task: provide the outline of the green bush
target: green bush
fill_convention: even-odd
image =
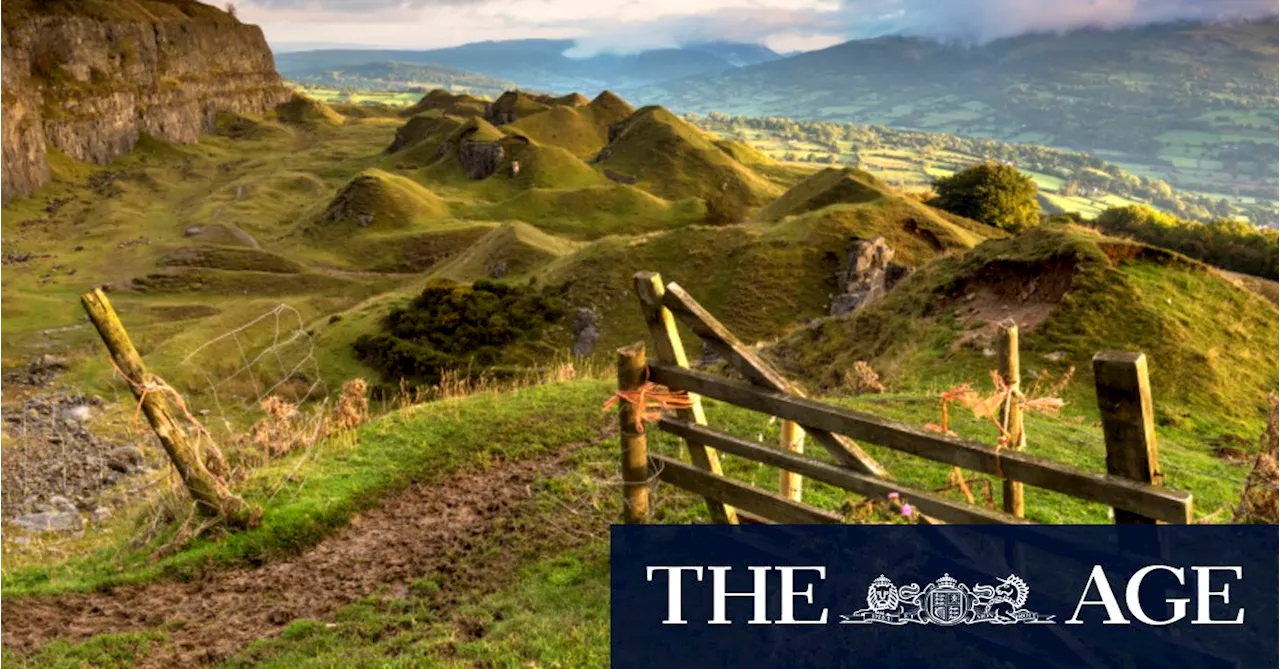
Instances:
[[[1040,222],[1040,214],[1035,183],[1012,166],[994,163],[986,163],[970,167],[951,176],[935,180],[933,186],[938,196],[928,203],[933,206],[1010,232],[1019,232]]]
[[[1144,243],[1169,249],[1224,269],[1275,280],[1280,277],[1280,236],[1275,229],[1258,228],[1252,224],[1236,220],[1220,219],[1205,223],[1181,220],[1173,216],[1142,206],[1129,206],[1106,209],[1093,221],[1093,225],[1108,234],[1129,236]]]
[[[406,306],[392,310],[382,322],[382,333],[360,335],[354,343],[356,356],[392,381],[401,379],[428,384],[438,382],[442,372],[451,369],[479,372],[496,365],[520,362],[522,345],[537,345],[546,327],[563,319],[568,310],[563,298],[563,289],[538,289],[533,286],[511,286],[483,280],[468,286],[445,280],[434,280]]]

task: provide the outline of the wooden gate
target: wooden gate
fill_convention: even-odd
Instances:
[[[650,333],[656,360],[647,360],[643,343],[618,350],[618,387],[621,409],[622,472],[626,523],[645,523],[649,517],[648,488],[651,476],[704,497],[713,522],[843,523],[841,515],[802,503],[800,477],[807,477],[868,498],[885,499],[893,491],[910,500],[926,521],[953,523],[1023,523],[1021,485],[1025,484],[1112,506],[1116,523],[1190,523],[1192,518],[1192,494],[1159,486],[1152,404],[1145,356],[1141,353],[1101,352],[1092,359],[1105,442],[1107,474],[1091,472],[1019,451],[1017,443],[1005,449],[806,399],[803,393],[740,341],[676,283],[664,285],[657,273],[639,272],[633,281]],[[1004,511],[996,511],[897,483],[888,471],[856,444],[855,439],[969,470],[998,476],[1004,480]],[[699,398],[705,396],[783,419],[783,443],[776,449],[709,428]],[[650,383],[685,392],[674,415],[661,417],[656,428],[684,439],[692,464],[648,452],[641,417],[643,395]],[[677,317],[747,381],[740,381],[690,369],[676,324]],[[718,453],[722,451],[780,469],[780,494],[760,489],[722,475]],[[1000,373],[1011,387],[1019,382],[1016,326],[1002,336]],[[831,455],[831,462],[803,454],[800,440],[805,434]],[[1004,409],[1016,413],[1016,402]]]

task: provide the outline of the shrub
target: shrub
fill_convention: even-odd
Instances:
[[[1039,223],[1040,211],[1036,198],[1037,189],[1033,181],[1012,166],[993,163],[986,163],[970,167],[951,176],[935,180],[932,184],[938,196],[929,202],[932,206],[1011,232],[1018,232]]]
[[[510,361],[519,345],[538,343],[547,326],[561,320],[568,310],[563,298],[563,289],[537,289],[531,285],[523,287],[483,281],[467,286],[444,280],[434,280],[406,306],[392,310],[383,321],[381,333],[362,335],[353,343],[357,357],[379,371],[389,380],[403,379],[430,384],[438,383],[443,372],[452,369],[478,374],[487,368]]]
[[[1280,277],[1280,237],[1276,230],[1260,228],[1246,222],[1224,219],[1203,223],[1181,220],[1171,215],[1142,206],[1128,206],[1107,209],[1098,215],[1092,225],[1108,234],[1129,236],[1144,243],[1169,249],[1222,268],[1274,280]]]

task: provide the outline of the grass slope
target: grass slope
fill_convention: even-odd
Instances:
[[[544,111],[524,116],[509,126],[510,130],[540,143],[558,146],[567,150],[580,158],[593,159],[609,141],[609,130],[611,125],[625,120],[631,113],[630,106],[617,104],[603,93],[596,100],[584,105],[568,106],[561,105],[553,106]]]
[[[598,163],[601,168],[636,180],[640,187],[665,199],[676,200],[692,197],[707,198],[722,193],[749,206],[761,205],[780,194],[782,189],[720,149],[710,137],[665,109],[651,106],[638,110],[621,125],[614,140],[605,149],[606,153]]]
[[[309,233],[318,235],[349,234],[356,229],[387,230],[407,228],[417,222],[448,217],[448,206],[442,199],[423,186],[407,178],[371,168],[359,174],[344,186],[315,218],[307,229]]]
[[[778,223],[756,223],[719,227],[696,226],[635,237],[612,236],[594,242],[577,252],[557,260],[538,276],[549,283],[573,282],[569,294],[574,303],[591,305],[601,314],[602,334],[597,351],[630,342],[645,329],[631,290],[631,275],[640,270],[660,271],[666,281],[678,281],[746,342],[774,338],[797,324],[826,314],[831,296],[837,289],[834,278],[846,261],[851,238],[884,235],[901,246],[904,262],[923,263],[937,253],[920,238],[904,231],[907,220],[916,215],[914,210],[894,200],[880,207],[851,212],[825,211],[820,215],[792,217]],[[693,356],[699,356],[695,338],[685,338]],[[951,249],[968,248],[963,240],[957,240]]]
[[[633,186],[621,184],[610,184],[573,188],[531,188],[503,201],[475,206],[462,215],[485,219],[520,219],[548,232],[580,240],[592,240],[615,234],[637,234],[686,226],[702,221],[705,216],[705,204],[700,200],[691,198],[675,202],[669,202]]]
[[[466,283],[481,279],[523,275],[557,258],[572,252],[580,245],[548,234],[521,221],[501,225],[437,268],[433,269],[432,275]]]
[[[985,378],[996,362],[984,355],[997,321],[1009,316],[1020,322],[1023,369],[1059,373],[1072,364],[1078,371],[1066,395],[1080,412],[1092,413],[1094,404],[1090,359],[1096,351],[1112,349],[1142,351],[1149,356],[1157,418],[1162,425],[1219,437],[1225,431],[1252,438],[1256,431],[1265,393],[1274,389],[1278,361],[1274,343],[1278,335],[1276,307],[1204,265],[1169,252],[1110,238],[1076,226],[1045,225],[1017,237],[989,241],[963,256],[940,259],[909,277],[883,300],[848,317],[832,318],[790,335],[770,350],[771,356],[791,370],[821,386],[836,387],[855,360],[867,360],[893,387],[917,389]]]

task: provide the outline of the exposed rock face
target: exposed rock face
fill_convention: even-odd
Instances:
[[[576,310],[573,326],[574,341],[573,352],[574,357],[584,357],[591,354],[600,334],[597,316],[593,308],[583,307]]]
[[[845,269],[837,275],[838,284],[843,287],[844,293],[835,297],[830,306],[830,315],[838,315],[848,313],[879,300],[885,293],[910,272],[909,268],[891,262],[895,251],[887,245],[883,237],[878,236],[872,240],[854,239]]]
[[[290,98],[274,68],[273,58],[260,29],[230,19],[181,22],[110,21],[75,15],[15,14],[4,14],[2,55],[3,119],[1,135],[3,155],[3,200],[31,192],[49,181],[46,144],[80,160],[104,164],[132,149],[142,132],[177,143],[194,143],[200,134],[212,130],[217,111],[258,114]]]
[[[462,141],[459,146],[459,158],[469,178],[474,179],[483,179],[489,177],[497,171],[501,164],[505,155],[505,151],[501,145],[497,143]]]

